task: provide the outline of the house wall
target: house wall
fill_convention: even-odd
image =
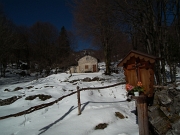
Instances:
[[[76,73],[77,71],[77,66],[72,66],[70,69],[71,73]]]
[[[98,70],[98,63],[97,59],[91,56],[87,55],[88,56],[85,56],[80,59],[79,59],[78,63],[78,67],[77,67],[80,73],[91,72],[97,72]]]

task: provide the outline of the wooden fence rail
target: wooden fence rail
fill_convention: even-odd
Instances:
[[[21,112],[0,117],[0,120],[12,117],[22,116],[23,115],[28,114],[41,109],[45,108],[54,104],[58,102],[67,97],[77,93],[78,107],[78,115],[82,114],[81,113],[81,106],[80,95],[80,91],[91,90],[96,90],[108,88],[114,87],[120,85],[125,84],[125,82],[121,82],[123,83],[119,83],[107,86],[101,87],[97,87],[81,88],[80,90],[79,86],[77,86],[77,90],[71,93],[61,97],[54,101],[47,103],[35,106]],[[137,97],[133,96],[134,97],[132,98],[136,100],[136,104],[138,113],[138,119],[139,131],[139,135],[149,135],[148,118],[147,105],[146,101],[146,97],[145,95],[141,95]]]
[[[17,113],[4,116],[2,116],[1,115],[0,120],[12,117],[16,117],[31,113],[38,110],[45,108],[54,104],[58,102],[67,97],[77,93],[77,92],[88,90],[92,90],[103,89],[113,87],[120,85],[125,84],[125,82],[120,82],[122,83],[119,83],[107,86],[101,87],[93,87],[78,89],[78,90],[66,95],[59,98],[54,101],[47,103],[35,106],[23,111]],[[79,100],[80,102],[80,99]]]

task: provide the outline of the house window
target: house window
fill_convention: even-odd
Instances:
[[[85,69],[88,69],[88,65],[85,65]]]

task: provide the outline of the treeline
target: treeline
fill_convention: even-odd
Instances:
[[[113,48],[121,48],[124,52],[128,47],[127,43],[120,42],[125,38],[121,38],[125,34],[127,38],[132,44],[132,49],[142,51],[149,54],[156,56],[158,58],[156,64],[155,72],[157,84],[166,85],[167,83],[167,76],[166,72],[165,65],[168,64],[170,68],[170,77],[172,82],[176,82],[176,68],[180,60],[180,0],[110,0],[73,0],[74,15],[77,29],[80,35],[85,38],[90,38],[96,43],[101,46],[104,51],[105,60],[106,64],[106,74],[110,74],[110,70],[109,66],[112,59],[111,59],[114,54],[113,52]]]
[[[26,62],[26,66],[24,68],[33,70],[37,71],[41,73],[44,69],[48,72],[53,68],[58,68],[65,69],[72,64],[71,61],[72,58],[71,55],[74,50],[76,46],[76,42],[75,37],[72,32],[66,30],[64,26],[61,28],[60,32],[58,31],[56,27],[49,23],[43,22],[37,22],[30,27],[21,26],[17,26],[4,15],[3,11],[0,11],[0,63],[1,77],[5,77],[5,72],[8,64],[12,64],[16,63],[17,68],[21,67],[20,66],[20,61]]]
[[[99,48],[100,52],[104,52],[103,59],[106,64],[106,69],[105,74],[111,74],[110,66],[112,61],[118,61],[131,49],[142,51],[155,56],[158,58],[156,63],[155,72],[157,84],[163,85],[167,85],[167,73],[165,68],[165,64],[169,65],[170,71],[170,78],[172,82],[176,82],[176,68],[180,60],[180,4],[179,0],[72,0],[72,4],[74,19],[74,23],[78,34],[84,39],[92,41],[92,44]],[[18,61],[21,60],[26,61],[31,68],[36,67],[40,72],[44,69],[47,69],[59,67],[61,68],[66,67],[71,64],[73,57],[69,57],[73,50],[73,46],[75,42],[73,34],[69,32],[63,27],[59,33],[55,27],[49,23],[38,22],[29,28],[16,26],[5,17],[3,13],[0,13],[0,60],[2,76],[6,67],[7,63],[12,62],[10,63],[16,62],[18,67]]]
[[[74,51],[77,47],[77,43],[75,35],[71,32],[66,30],[63,26],[59,32],[56,27],[51,24],[47,22],[37,22],[30,27],[22,26],[17,26],[7,18],[9,17],[5,15],[1,9],[0,12],[0,72],[0,76],[5,77],[6,70],[8,64],[15,64],[17,69],[21,67],[21,62],[25,62],[27,64],[20,68],[24,68],[29,69],[28,71],[35,71],[41,74],[44,69],[48,75],[51,69],[56,69],[66,70],[72,65],[77,65],[77,60],[81,55]],[[111,38],[109,42],[113,47],[106,49],[110,49],[113,54],[111,55],[107,53],[104,58],[103,47],[101,46],[101,42],[99,42],[99,37],[95,40],[93,40],[92,44],[99,45],[94,52],[93,56],[97,57],[100,61],[106,61],[105,57],[110,59],[112,62],[120,60],[127,52],[130,48],[131,44],[128,40],[128,36],[121,31],[117,30],[115,33],[110,33],[107,35]],[[81,29],[88,30],[88,26],[84,25]],[[110,69],[110,62],[108,60],[107,69]],[[91,29],[91,32],[95,32],[95,29]],[[88,34],[84,32],[84,37]],[[125,46],[120,46],[121,43]],[[76,34],[80,32],[78,30]]]

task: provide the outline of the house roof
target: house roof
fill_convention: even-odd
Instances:
[[[86,55],[85,55],[78,59],[78,61],[85,57],[88,57],[89,56],[97,60],[98,62],[98,59],[93,56],[92,56],[88,54]]]
[[[156,57],[151,55],[140,52],[139,51],[131,50],[122,60],[117,66],[119,67],[123,66],[123,64],[127,62],[129,60],[130,60],[131,57],[139,58],[140,59],[144,59],[146,61],[150,61],[150,63],[154,63],[156,59]]]
[[[88,55],[95,58],[99,61],[100,60],[96,57],[95,56],[96,51],[91,49],[84,49],[86,50],[82,50],[76,53],[75,61],[77,62],[78,61],[82,58]]]

